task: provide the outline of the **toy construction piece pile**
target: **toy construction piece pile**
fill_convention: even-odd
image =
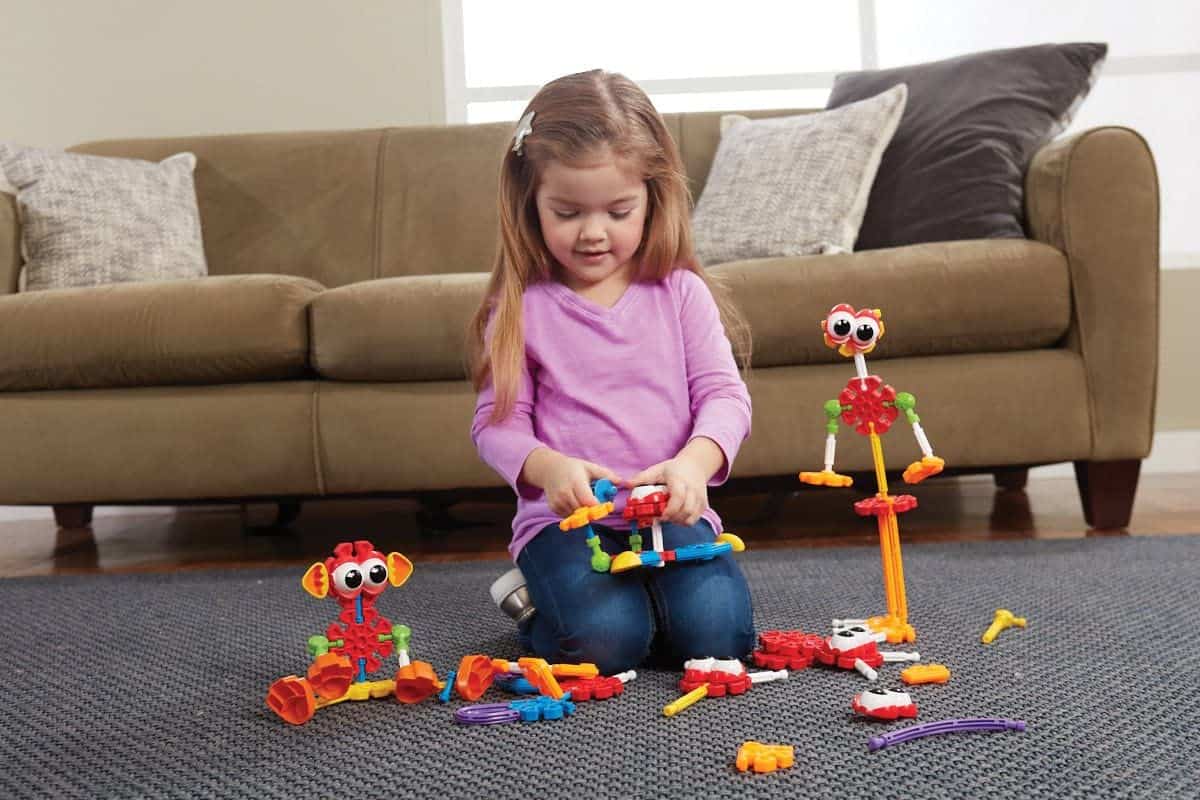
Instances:
[[[413,564],[399,552],[384,554],[366,540],[337,544],[331,557],[308,568],[300,584],[315,598],[334,597],[342,610],[322,635],[311,636],[307,642],[311,662],[305,676],[288,675],[270,684],[265,704],[283,720],[296,726],[310,721],[318,710],[346,701],[393,697],[402,704],[415,704],[436,696],[443,703],[449,702],[453,693],[473,704],[458,708],[453,715],[458,723],[472,725],[561,719],[576,712],[576,703],[620,697],[627,682],[637,677],[634,671],[602,677],[594,664],[550,664],[539,658],[521,658],[514,662],[478,654],[465,656],[443,681],[429,663],[410,659],[411,630],[406,625],[394,625],[375,609],[376,598],[389,586],[400,587],[412,573]],[[492,687],[519,697],[506,702],[474,704]],[[372,678],[393,655],[396,659],[396,672],[389,678]]]
[[[724,532],[717,536],[714,542],[696,543],[670,549],[664,548],[661,526],[661,517],[670,499],[666,485],[650,484],[634,487],[620,515],[630,526],[629,549],[613,557],[601,549],[599,538],[592,529],[591,523],[605,518],[614,513],[614,499],[617,493],[617,487],[608,479],[600,479],[592,483],[593,494],[601,502],[590,506],[582,506],[560,521],[559,528],[566,533],[583,528],[586,534],[585,543],[591,552],[590,561],[592,569],[598,572],[622,573],[640,567],[665,567],[668,563],[711,559],[724,553],[744,551],[744,542],[735,534]],[[644,549],[641,531],[648,527],[651,533],[651,549]]]

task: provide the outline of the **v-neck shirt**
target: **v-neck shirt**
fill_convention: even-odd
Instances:
[[[725,455],[725,464],[708,485],[724,483],[740,446],[751,431],[751,397],[740,376],[715,301],[701,277],[685,268],[676,268],[664,280],[632,282],[610,308],[589,299],[554,280],[528,286],[521,305],[526,357],[513,412],[500,423],[488,424],[496,396],[490,381],[478,395],[471,435],[481,457],[515,489],[518,501],[509,551],[514,561],[525,543],[560,518],[550,510],[542,490],[518,480],[526,458],[539,445],[605,466],[625,479],[656,463],[674,457],[692,437],[712,438]],[[629,527],[616,512],[599,523],[620,529]],[[717,532],[722,531],[719,515],[710,508],[702,513]],[[618,513],[629,490],[621,489],[614,503]]]

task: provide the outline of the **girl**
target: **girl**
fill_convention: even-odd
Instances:
[[[621,75],[596,70],[560,78],[544,86],[529,103],[502,162],[499,193],[500,243],[484,302],[473,319],[468,347],[478,399],[471,434],[481,458],[510,483],[519,497],[509,551],[518,567],[493,586],[493,597],[508,595],[525,583],[535,612],[522,615],[519,628],[523,645],[552,662],[595,662],[606,675],[636,666],[652,653],[657,663],[676,669],[691,657],[741,657],[754,645],[751,600],[742,572],[729,556],[611,575],[593,571],[582,531],[562,532],[556,523],[580,506],[597,504],[589,482],[606,477],[621,489],[614,503],[621,510],[633,485],[665,483],[671,496],[662,517],[664,548],[715,540],[722,523],[707,501],[707,486],[723,483],[751,422],[750,398],[737,369],[723,317],[745,357],[749,346],[745,326],[715,295],[694,256],[689,225],[690,202],[681,157],[662,119],[641,89]],[[615,514],[593,525],[605,553],[626,551],[629,527]]]

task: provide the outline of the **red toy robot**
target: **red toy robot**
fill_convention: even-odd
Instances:
[[[376,598],[389,584],[399,588],[414,570],[411,561],[396,551],[383,556],[368,540],[338,543],[331,557],[310,566],[302,579],[302,587],[313,597],[323,598],[332,593],[342,609],[336,621],[329,624],[325,635],[310,636],[307,647],[313,660],[304,679],[293,675],[276,680],[269,689],[266,704],[287,722],[299,725],[311,719],[317,709],[347,700],[360,700],[394,695],[400,702],[416,703],[443,687],[427,662],[410,662],[408,657],[409,627],[392,624],[374,608]],[[395,650],[399,668],[393,679],[367,680],[368,673],[376,671]]]

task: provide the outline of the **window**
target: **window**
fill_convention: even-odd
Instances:
[[[1200,267],[1200,227],[1191,222],[1200,216],[1200,165],[1189,136],[1200,127],[1200,7],[1191,0],[1149,0],[1133,6],[1121,0],[973,0],[967,4],[957,0],[747,0],[705,3],[676,0],[607,0],[602,4],[525,0],[515,4],[476,0],[442,0],[446,37],[448,122],[514,121],[539,86],[558,75],[599,67],[623,73],[639,83],[662,112],[823,107],[837,72],[935,60],[973,51],[1057,41],[1105,41],[1110,55],[1098,82],[1066,135],[1098,125],[1117,124],[1134,128],[1147,138],[1158,163],[1162,202],[1162,249],[1164,266]]]

